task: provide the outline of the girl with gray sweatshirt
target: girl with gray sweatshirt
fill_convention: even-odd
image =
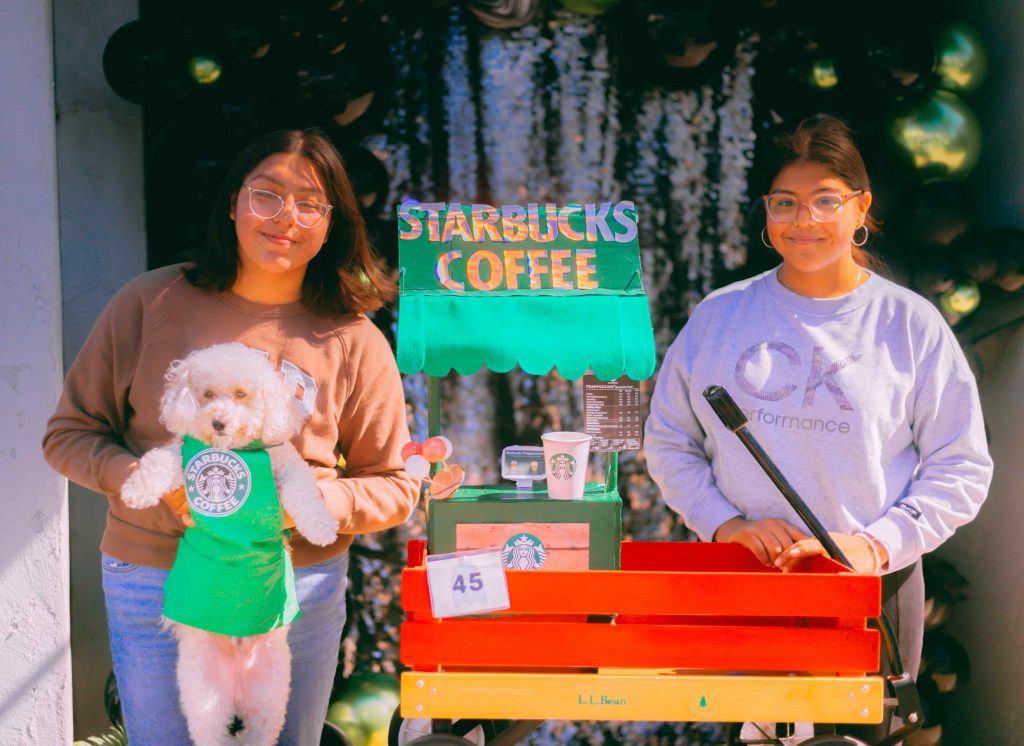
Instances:
[[[818,114],[779,141],[762,240],[782,256],[778,268],[711,293],[697,307],[664,358],[646,426],[644,446],[650,473],[668,504],[702,540],[736,542],[749,548],[763,562],[786,572],[823,550],[734,434],[723,426],[701,395],[709,384],[726,387],[748,418],[750,429],[859,572],[883,574],[883,603],[896,628],[906,670],[916,676],[923,633],[923,585],[919,559],[975,517],[987,493],[992,471],[975,380],[947,323],[927,300],[873,272],[861,249],[871,228],[869,184],[863,162],[845,123]]]

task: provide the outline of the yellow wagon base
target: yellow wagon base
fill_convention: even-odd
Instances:
[[[883,720],[884,681],[878,676],[854,677],[709,675],[500,673],[407,672],[401,676],[401,714],[404,718],[550,720],[712,721],[717,722],[763,721],[878,724]]]

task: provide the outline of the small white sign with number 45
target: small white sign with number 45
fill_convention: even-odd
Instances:
[[[433,617],[440,618],[470,615],[508,609],[510,605],[507,583],[500,548],[495,547],[447,554],[431,555],[426,556],[426,570]]]

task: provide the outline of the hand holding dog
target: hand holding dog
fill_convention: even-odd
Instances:
[[[160,499],[169,506],[180,519],[185,527],[190,528],[195,528],[195,523],[190,512],[184,487],[183,486],[163,495]]]
[[[162,496],[161,500],[171,507],[171,508],[180,519],[186,528],[194,528],[195,526],[188,503],[184,487],[180,487]],[[295,522],[291,515],[285,509],[284,514],[284,529],[293,529],[296,527]]]
[[[291,443],[285,442],[270,451],[273,471],[279,486],[279,494],[285,513],[286,524],[290,520],[295,528],[312,543],[327,547],[337,539],[340,523],[329,511],[318,488],[312,471]]]

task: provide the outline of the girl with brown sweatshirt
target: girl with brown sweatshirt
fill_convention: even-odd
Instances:
[[[310,130],[273,132],[247,147],[229,170],[210,221],[206,251],[193,263],[154,270],[128,283],[106,307],[68,373],[62,395],[42,443],[48,463],[71,480],[107,496],[109,507],[102,545],[104,591],[115,674],[131,745],[189,743],[175,680],[177,645],[161,621],[162,589],[184,528],[174,494],[156,508],[130,509],[119,499],[120,488],[144,452],[171,439],[158,417],[167,367],[196,349],[233,340],[264,352],[292,384],[308,418],[293,443],[315,471],[324,502],[341,524],[337,541],[324,549],[293,533],[292,543],[300,616],[287,633],[292,652],[292,691],[280,744],[318,743],[338,658],[350,543],[356,534],[377,531],[402,523],[410,516],[418,496],[418,483],[405,473],[399,450],[409,439],[401,381],[389,343],[364,314],[394,297],[395,288],[371,247],[341,157],[322,133]]]

